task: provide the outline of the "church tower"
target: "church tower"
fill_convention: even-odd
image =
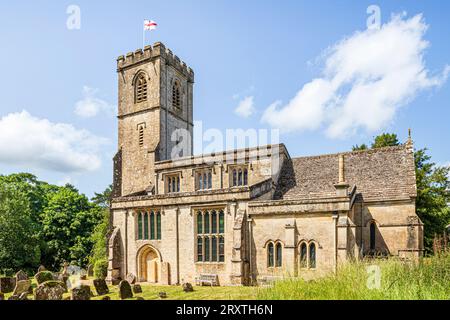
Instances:
[[[125,196],[145,192],[151,192],[156,183],[155,179],[154,164],[158,161],[168,160],[178,156],[191,156],[193,151],[193,94],[194,72],[183,62],[160,42],[117,58],[118,90],[118,152],[114,159],[114,197]]]

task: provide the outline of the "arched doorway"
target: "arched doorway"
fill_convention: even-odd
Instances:
[[[138,255],[138,269],[139,281],[142,282],[158,283],[159,279],[160,264],[161,260],[159,254],[156,249],[148,245],[141,249]]]

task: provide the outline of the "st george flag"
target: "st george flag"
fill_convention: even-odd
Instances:
[[[157,23],[155,21],[151,20],[144,20],[144,29],[145,31],[150,30],[155,30],[157,26]]]

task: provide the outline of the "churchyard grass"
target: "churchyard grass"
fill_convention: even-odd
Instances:
[[[436,300],[450,300],[450,253],[442,255],[424,258],[420,262],[412,263],[405,263],[396,259],[363,261],[349,264],[341,268],[338,272],[318,280],[309,282],[298,279],[289,279],[276,282],[273,287],[258,290],[257,298],[272,300],[284,299],[301,300],[425,300],[429,299]],[[380,284],[379,288],[373,287],[373,274],[368,272],[367,266],[380,266]]]

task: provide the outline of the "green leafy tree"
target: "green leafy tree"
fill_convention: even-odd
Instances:
[[[372,149],[386,147],[393,146],[397,146],[400,144],[398,140],[398,138],[396,134],[383,133],[383,134],[376,136],[372,145],[371,144]]]
[[[363,144],[359,145],[354,145],[352,148],[353,151],[360,151],[369,149],[367,145],[366,144]]]
[[[102,221],[96,226],[91,239],[94,245],[88,262],[96,266],[98,276],[103,276],[104,266],[107,262],[107,245],[109,229],[110,210],[109,212],[112,190],[112,186],[110,186],[101,193],[95,193],[95,194],[91,201],[96,204],[103,208],[102,213]]]
[[[425,248],[428,253],[432,252],[433,242],[435,235],[442,234],[445,228],[450,222],[450,209],[448,205],[450,201],[450,178],[449,180],[450,167],[440,167],[431,162],[431,157],[426,154],[426,149],[422,149],[415,152],[416,175],[417,183],[417,194],[416,207],[417,213],[424,224],[424,240]]]
[[[32,209],[33,203],[30,202],[29,195],[23,190],[16,189],[15,185],[7,182],[3,179],[0,179],[0,269],[4,271],[8,269],[14,271],[19,269],[25,269],[27,270],[34,269],[40,260],[40,253],[39,240],[37,234],[38,227],[32,218]]]
[[[45,264],[57,269],[64,261],[75,261],[82,266],[86,264],[93,245],[91,235],[96,227],[102,219],[102,208],[96,205],[90,203],[87,197],[80,194],[73,186],[67,185],[50,196],[48,203],[42,214],[43,237],[47,244],[47,250],[44,257]]]

